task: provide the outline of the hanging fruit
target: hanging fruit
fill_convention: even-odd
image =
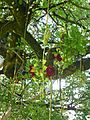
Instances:
[[[51,33],[49,29],[46,29],[44,35],[44,41],[43,42],[45,46],[47,44],[50,37],[51,37]]]
[[[55,75],[55,70],[53,66],[49,65],[46,69],[46,74],[49,78],[50,77]]]

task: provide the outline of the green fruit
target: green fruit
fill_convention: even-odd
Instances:
[[[46,30],[44,34],[44,41],[43,42],[45,46],[47,44],[50,37],[51,37],[51,33],[50,30]]]

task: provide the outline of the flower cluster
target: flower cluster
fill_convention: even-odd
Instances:
[[[48,65],[46,69],[46,75],[49,79],[50,77],[55,75],[55,70],[54,66],[50,65]],[[29,69],[30,67],[29,72],[32,78],[33,77],[35,76],[35,69],[34,65],[30,65]],[[60,54],[54,54],[53,57],[54,59],[60,62],[61,60],[62,62],[62,56],[61,58]]]

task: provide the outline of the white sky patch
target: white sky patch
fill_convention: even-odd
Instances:
[[[60,90],[60,88],[63,88],[65,87],[65,80],[61,80],[61,83],[59,79],[55,80],[53,80],[53,85],[52,89],[55,90]],[[60,86],[61,86],[62,87],[60,87]]]
[[[71,110],[68,110],[68,114],[67,112],[68,116],[68,120],[74,120],[75,118],[75,111]]]
[[[58,80],[52,80],[52,86],[52,90],[59,90],[65,87],[65,80],[61,80],[60,82],[60,79],[56,79]],[[50,90],[50,83],[51,81],[49,81],[47,85],[46,90],[48,93]]]

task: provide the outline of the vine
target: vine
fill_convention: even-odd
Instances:
[[[49,14],[49,10],[50,0],[48,0],[47,14],[46,19],[46,28],[44,34],[44,38],[43,42],[44,46],[43,55],[43,59],[42,64],[43,62],[42,67],[43,68],[44,68],[46,62],[44,61],[46,61],[45,58],[45,49],[49,39],[51,35],[48,24],[49,17],[48,19]],[[49,114],[49,120],[51,120],[52,114],[52,76],[49,77],[50,83],[50,101]],[[44,88],[44,83],[45,81],[43,81],[43,86]],[[44,73],[45,69],[43,69],[43,73]],[[44,78],[42,79],[44,80]]]

